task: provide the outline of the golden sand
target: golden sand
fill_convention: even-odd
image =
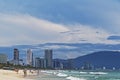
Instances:
[[[28,71],[27,72],[27,76],[25,78],[24,75],[23,70],[19,70],[19,72],[18,73],[14,71],[10,70],[2,70],[1,68],[0,73],[0,80],[32,80],[36,77],[37,73],[35,71],[32,73]]]

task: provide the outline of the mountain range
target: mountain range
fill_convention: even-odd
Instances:
[[[120,69],[120,61],[119,63],[120,59],[120,52],[118,51],[98,51],[100,52],[95,52],[87,55],[78,57],[74,59],[72,59],[72,66],[75,68],[81,68],[82,66],[86,66],[86,65],[90,67],[90,66],[95,68],[99,68],[100,69],[101,68],[102,70],[103,67],[107,69],[113,69],[113,67],[117,69]]]

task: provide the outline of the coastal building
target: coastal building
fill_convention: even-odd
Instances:
[[[0,63],[7,63],[7,55],[5,54],[0,54]]]
[[[53,53],[52,52],[54,51],[47,49],[45,51],[45,56],[46,64],[46,68],[50,69],[53,68],[53,59],[52,61]]]
[[[46,60],[44,58],[40,58],[40,68],[43,68],[41,69],[46,68]]]
[[[92,64],[88,62],[85,62],[83,66],[83,69],[86,70],[92,70],[94,68]]]
[[[15,48],[14,51],[14,59],[12,60],[19,60],[19,50]]]
[[[114,66],[112,70],[116,70],[116,68]]]
[[[26,61],[27,65],[33,66],[33,54],[31,49],[28,49],[27,52],[27,60]]]
[[[54,70],[55,69],[59,69],[60,65],[60,62],[58,60],[54,60],[53,63]]]
[[[103,67],[103,70],[106,70],[106,67]]]
[[[37,58],[39,57],[35,58],[35,67],[38,68],[42,68],[40,69],[46,68],[46,60],[43,58]]]
[[[71,69],[69,70],[73,69],[72,59],[68,59],[67,61],[68,61],[67,65],[68,63],[68,69]]]
[[[19,59],[19,65],[23,66],[24,64],[23,63],[23,59]]]
[[[13,63],[15,65],[19,65],[19,51],[16,47],[14,50],[14,54]]]
[[[53,65],[54,69],[63,69],[63,63],[62,63],[58,60],[54,60]]]
[[[35,59],[35,68],[40,68],[40,59],[41,58],[37,57]]]

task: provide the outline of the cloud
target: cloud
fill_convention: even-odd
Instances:
[[[44,49],[55,49],[53,50],[58,49],[67,49],[65,50],[69,49],[67,50],[71,49],[69,50],[76,49],[78,47],[64,45],[53,45],[47,46],[47,45],[41,48]]]
[[[13,14],[15,15],[8,14],[4,14],[0,13],[0,37],[1,41],[0,42],[1,46],[3,45],[7,45],[24,44],[32,44],[47,43],[51,42],[50,43],[54,42],[59,43],[96,43],[117,44],[118,42],[111,40],[106,39],[112,34],[107,31],[106,31],[101,28],[94,28],[93,26],[78,24],[73,24],[65,25],[52,22],[43,19],[37,18],[36,17],[26,14]],[[53,48],[57,47],[57,48],[62,47],[61,46],[52,46]],[[67,46],[67,47],[63,46],[65,47],[62,46],[63,49],[64,48],[71,48]]]
[[[107,37],[111,35],[110,33],[102,29],[98,28],[98,29],[91,26],[78,24],[76,25],[70,25],[75,27],[73,29],[72,26],[70,30],[72,31],[62,32],[62,34],[66,36],[65,37],[64,39],[66,39],[62,41],[68,40],[67,41],[69,42],[82,43],[107,43],[107,40],[109,42],[107,39]]]
[[[63,25],[53,23],[45,20],[39,19],[35,17],[29,15],[19,14],[14,15],[4,14],[0,14],[0,40],[1,38],[0,44],[3,45],[20,44],[30,44],[34,43],[49,42],[53,42],[57,40],[58,39],[60,39],[60,32],[66,31],[70,30],[68,28]]]
[[[120,36],[113,35],[111,36],[110,36],[106,39],[111,40],[120,40]]]
[[[48,1],[50,0],[41,0],[43,1],[37,0],[36,1],[30,0],[11,0],[13,1],[5,0],[0,0],[0,11],[6,13],[20,13],[25,14],[23,13],[29,14],[38,18],[40,18],[51,21],[52,22],[62,23],[67,24],[72,24],[77,23],[91,26],[95,28],[102,28],[106,30],[112,32],[110,33],[115,33],[120,34],[119,32],[120,26],[119,22],[120,18],[120,2],[117,0],[83,0],[61,0],[57,1],[55,0],[51,0],[51,2]]]

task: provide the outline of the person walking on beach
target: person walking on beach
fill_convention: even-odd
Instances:
[[[37,75],[39,75],[39,68],[37,71]]]
[[[16,71],[18,75],[19,70],[20,69],[15,69],[15,73]]]
[[[28,76],[27,75],[27,70],[25,68],[23,71],[24,73],[24,77]]]

